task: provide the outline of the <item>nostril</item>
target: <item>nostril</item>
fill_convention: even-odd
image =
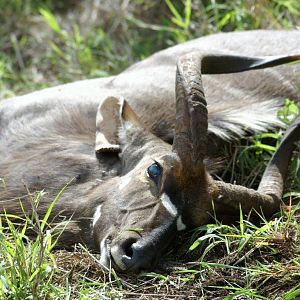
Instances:
[[[123,239],[113,242],[110,253],[114,266],[123,271],[128,270],[134,271],[136,270],[148,268],[150,267],[152,260],[155,255],[155,251],[154,246],[152,242],[144,239],[139,236],[128,236]]]
[[[139,240],[135,237],[128,237],[124,239],[117,241],[111,248],[111,256],[114,262],[119,269],[124,270],[128,269],[133,262],[133,257],[135,256],[134,252],[134,248],[133,245]]]
[[[128,238],[130,239],[126,239],[122,244],[121,247],[123,250],[123,251],[127,257],[132,258],[133,256],[133,250],[132,245],[138,240],[135,238]]]

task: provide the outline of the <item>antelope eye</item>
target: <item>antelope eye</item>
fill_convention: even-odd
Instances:
[[[162,168],[161,167],[158,163],[156,163],[152,164],[152,165],[148,167],[147,172],[148,176],[157,184],[162,172]]]

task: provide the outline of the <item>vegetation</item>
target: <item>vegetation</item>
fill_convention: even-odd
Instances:
[[[41,221],[37,216],[20,218],[2,214],[0,225],[0,299],[152,299],[156,298],[173,299],[183,299],[189,297],[196,299],[294,299],[300,296],[300,234],[299,209],[296,201],[300,194],[300,157],[296,155],[291,166],[289,183],[285,193],[286,205],[272,220],[266,220],[263,216],[254,224],[241,212],[239,221],[229,226],[216,221],[182,236],[174,250],[168,253],[155,273],[143,273],[136,276],[103,273],[99,267],[97,257],[80,246],[73,251],[53,250],[57,236],[48,226],[48,213]],[[144,0],[120,1],[32,0],[0,0],[0,98],[7,97],[79,79],[106,76],[118,73],[129,65],[163,48],[203,35],[216,32],[262,28],[294,28],[299,26],[300,2],[296,0],[275,0],[271,1],[235,0],[231,1],[181,0],[148,1]],[[248,186],[255,186],[265,166],[281,137],[281,133],[265,133],[243,141],[228,151],[235,151],[231,163],[221,176]],[[286,105],[278,114],[287,123],[299,110],[292,101],[287,101]],[[42,192],[32,196],[33,210],[43,196]],[[28,229],[38,232],[37,239],[29,239],[24,232]],[[20,220],[24,225],[16,227]]]

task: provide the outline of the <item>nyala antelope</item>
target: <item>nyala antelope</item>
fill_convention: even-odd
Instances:
[[[282,125],[275,114],[285,98],[300,100],[300,64],[282,65],[300,59],[300,31],[251,31],[235,33],[223,33],[197,39],[166,49],[132,66],[117,76],[75,82],[0,101],[0,178],[6,183],[0,187],[0,211],[16,215],[31,214],[31,208],[28,193],[43,190],[44,195],[36,210],[41,217],[62,187],[68,184],[52,211],[54,222],[69,220],[61,237],[61,245],[68,246],[77,243],[83,243],[92,249],[101,253],[101,265],[105,268],[113,267],[121,271],[137,271],[151,267],[180,231],[207,223],[215,210],[219,217],[224,213],[237,212],[241,206],[244,212],[254,209],[270,216],[279,209],[287,168],[294,146],[300,135],[299,116],[287,131],[281,144],[268,166],[257,190],[214,180],[211,175],[215,164],[207,162],[211,153],[215,153],[224,141],[229,141],[250,133],[276,128]]]

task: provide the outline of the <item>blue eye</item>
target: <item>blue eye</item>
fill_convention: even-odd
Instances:
[[[152,164],[152,165],[148,167],[147,172],[147,173],[152,180],[157,184],[162,172],[162,168],[161,167],[158,163],[156,163]]]

